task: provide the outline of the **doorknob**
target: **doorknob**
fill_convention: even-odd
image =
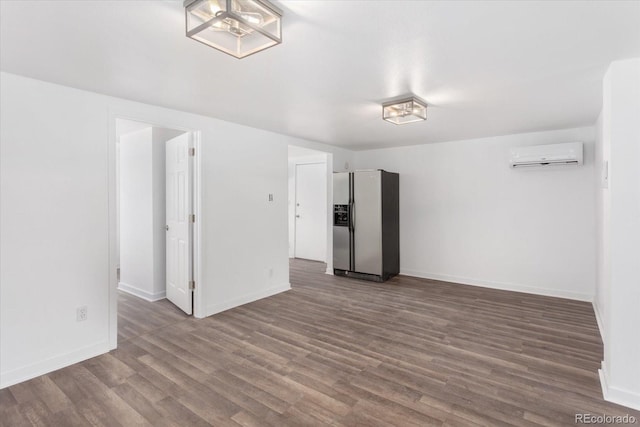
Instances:
[[[168,232],[169,229],[169,225],[166,225],[165,228]]]

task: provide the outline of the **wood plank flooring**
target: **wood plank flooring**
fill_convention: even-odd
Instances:
[[[426,426],[574,425],[574,413],[622,415],[629,413],[640,419],[639,412],[603,401],[596,371],[602,358],[602,347],[591,305],[587,303],[403,277],[379,284],[324,275],[324,264],[298,260],[291,262],[291,291],[200,320],[184,316],[165,301],[150,304],[126,295],[121,295],[119,348],[112,352],[0,391],[0,426],[284,426]]]

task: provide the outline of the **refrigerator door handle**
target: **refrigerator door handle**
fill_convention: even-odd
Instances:
[[[350,271],[356,271],[355,260],[355,245],[354,241],[355,235],[355,204],[356,203],[352,202],[350,208]]]
[[[350,226],[351,230],[355,230],[355,203],[351,203],[350,210]]]

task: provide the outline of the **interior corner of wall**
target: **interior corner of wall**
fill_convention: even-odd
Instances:
[[[592,304],[597,324],[603,344],[605,342],[605,338],[604,317],[600,307],[598,303],[597,298],[592,301]]]

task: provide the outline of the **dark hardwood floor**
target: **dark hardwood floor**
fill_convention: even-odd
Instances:
[[[119,292],[118,301],[118,341],[119,345],[130,339],[137,337],[144,334],[152,333],[157,330],[164,327],[170,326],[180,321],[186,320],[190,318],[174,305],[165,299],[153,303],[149,303],[134,296],[123,292]]]
[[[640,419],[640,413],[602,400],[597,371],[603,353],[591,304],[581,302],[402,277],[380,284],[324,275],[324,264],[298,260],[291,262],[291,291],[200,320],[184,316],[167,302],[148,303],[126,295],[120,296],[120,342],[118,350],[0,391],[0,426],[210,426],[242,425],[247,426],[307,426],[518,425],[573,425],[575,413],[610,414],[631,414]]]

